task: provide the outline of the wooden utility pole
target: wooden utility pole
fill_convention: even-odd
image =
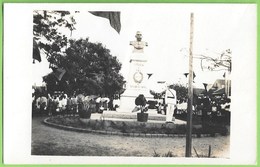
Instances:
[[[187,157],[191,157],[192,139],[192,113],[193,95],[193,27],[194,17],[193,13],[191,13],[190,18],[190,38],[189,55],[189,75],[188,100],[187,115],[187,119],[186,144],[186,149],[185,156]]]

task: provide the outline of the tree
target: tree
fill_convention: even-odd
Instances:
[[[50,64],[58,65],[59,63],[59,59],[63,54],[63,52],[67,46],[68,41],[67,36],[62,33],[63,32],[61,31],[68,30],[72,33],[75,29],[74,24],[75,26],[76,22],[72,15],[71,15],[69,11],[52,11],[40,10],[36,10],[33,14],[33,30],[34,40],[36,41],[37,45],[45,54]]]
[[[231,72],[232,68],[232,51],[229,49],[227,49],[220,53],[218,57],[213,57],[206,55],[198,55],[193,58],[200,59],[201,63],[201,69],[204,70],[216,71],[225,70]]]
[[[59,67],[67,70],[64,76],[59,82],[59,87],[63,89],[66,92],[70,94],[75,91],[78,93],[85,93],[89,95],[102,95],[111,96],[115,94],[119,94],[123,88],[124,80],[123,76],[119,74],[120,68],[121,70],[121,65],[117,59],[117,58],[111,55],[109,50],[104,47],[101,43],[91,43],[88,39],[69,40],[69,44],[70,48],[66,49],[65,56],[60,57],[60,63]],[[47,85],[55,83],[51,74],[45,78]]]
[[[87,40],[89,39],[69,40],[64,32],[65,29],[71,32],[76,29],[74,26],[76,22],[71,13],[67,11],[52,11],[38,10],[33,12],[33,27],[34,41],[36,41],[37,45],[46,56],[51,68],[53,69],[53,73],[46,76],[42,79],[47,83],[47,88],[50,92],[54,92],[56,90],[64,91],[70,94],[74,92],[92,94],[99,94],[112,95],[115,93],[121,93],[123,89],[122,88],[124,83],[123,78],[119,73],[121,66],[116,57],[111,56],[109,50],[103,47],[101,43],[92,43]],[[54,74],[60,69],[67,71],[62,77],[59,78]],[[74,12],[78,14],[78,11]]]
[[[177,99],[182,101],[188,99],[188,91],[187,87],[177,84],[172,84],[174,85],[170,85],[170,88],[174,89],[176,92]]]
[[[178,100],[182,101],[187,100],[188,96],[188,91],[187,87],[186,87],[182,85],[176,84],[172,84],[171,83],[170,88],[175,90],[176,92],[177,100]],[[155,99],[159,99],[164,98],[165,92],[165,91],[159,93],[152,90],[150,90],[150,92],[154,97]]]
[[[163,93],[164,95],[165,91],[160,93],[155,92],[154,90],[150,90],[150,94],[153,95],[154,99],[159,99],[163,98]]]

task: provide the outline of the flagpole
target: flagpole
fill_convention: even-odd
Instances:
[[[191,13],[190,18],[190,41],[189,58],[189,76],[188,99],[187,116],[187,120],[186,143],[186,149],[185,156],[187,157],[191,157],[192,138],[192,112],[193,94],[193,75],[190,74],[193,74],[193,27],[194,17],[193,13]]]

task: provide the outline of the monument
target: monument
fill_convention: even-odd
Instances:
[[[135,107],[135,102],[136,96],[137,98],[139,94],[143,94],[147,100],[148,101],[149,99],[153,99],[153,97],[150,93],[148,88],[147,87],[147,83],[148,77],[147,73],[146,66],[148,60],[147,56],[144,52],[144,48],[148,46],[147,42],[142,41],[142,33],[138,30],[135,36],[137,41],[131,41],[129,45],[133,46],[133,50],[131,55],[130,58],[130,62],[129,73],[126,84],[126,88],[125,92],[121,95],[120,102],[120,107],[118,111],[125,112],[132,112],[132,111]]]
[[[137,41],[130,41],[130,46],[131,44],[134,48],[133,49],[133,53],[144,53],[144,47],[149,45],[148,44],[148,43],[140,40],[142,40],[142,35],[140,31],[137,31],[136,36],[135,34],[136,40]]]

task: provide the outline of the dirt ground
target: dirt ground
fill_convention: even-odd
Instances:
[[[84,133],[62,130],[46,126],[40,122],[45,118],[41,117],[34,117],[32,121],[32,155],[60,155],[83,156],[125,156],[148,157],[154,157],[155,152],[162,156],[170,151],[176,157],[185,157],[185,147],[186,137],[161,138],[132,137],[126,136],[116,136],[88,133]],[[219,136],[213,137],[192,138],[192,146],[196,149],[198,154],[203,155],[207,155],[208,153],[209,145],[211,145],[211,153],[212,157],[225,158],[229,158],[230,136]],[[192,156],[196,156],[194,150],[192,150]]]

